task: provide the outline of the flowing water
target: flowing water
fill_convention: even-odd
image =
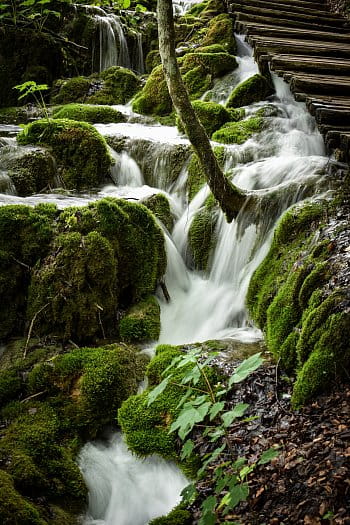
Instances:
[[[277,116],[269,119],[269,127],[242,144],[225,147],[225,171],[230,173],[235,184],[241,188],[253,191],[262,198],[265,205],[243,209],[236,220],[228,224],[220,210],[216,210],[215,245],[210,255],[208,271],[200,272],[194,270],[188,243],[188,234],[191,223],[197,212],[202,209],[209,194],[206,184],[188,205],[186,197],[186,181],[189,143],[174,128],[140,123],[130,120],[125,124],[96,125],[101,133],[124,143],[125,147],[121,154],[113,152],[116,161],[112,175],[114,183],[93,194],[71,195],[43,195],[21,198],[3,193],[0,197],[0,204],[25,203],[32,205],[45,200],[55,202],[61,207],[83,204],[107,195],[141,199],[161,191],[169,197],[172,211],[177,220],[171,235],[166,233],[166,245],[168,261],[165,280],[171,300],[168,304],[159,294],[161,310],[161,333],[159,342],[177,344],[227,338],[248,342],[258,341],[261,337],[260,331],[252,325],[245,307],[245,297],[251,276],[268,251],[276,221],[283,211],[296,201],[320,191],[322,187],[322,175],[326,162],[322,140],[304,106],[294,101],[287,86],[275,77],[276,96],[268,102]],[[84,521],[85,525],[144,525],[154,517],[168,512],[179,501],[179,493],[187,482],[174,466],[155,457],[142,461],[135,458],[126,448],[120,436],[115,436],[107,443],[85,445],[80,455],[79,462],[89,489],[89,509]],[[210,95],[215,99],[224,101],[236,83],[257,71],[249,50],[241,40],[239,67],[234,73],[226,76]],[[253,105],[246,109],[249,116],[267,102]],[[6,173],[0,170],[0,182]]]

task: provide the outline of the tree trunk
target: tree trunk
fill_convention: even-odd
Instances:
[[[211,147],[209,139],[204,128],[197,117],[192,106],[178,66],[175,50],[175,36],[172,0],[158,0],[157,7],[159,42],[159,49],[169,93],[176,111],[181,120],[187,135],[198,157],[207,179],[208,184],[213,194],[226,216],[229,222],[238,215],[239,211],[246,201],[247,197],[245,193],[234,186],[225,176],[219,166]]]

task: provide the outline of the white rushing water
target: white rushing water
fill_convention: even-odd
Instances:
[[[188,146],[188,141],[179,135],[175,128],[134,123],[95,125],[103,135],[125,137],[135,146],[119,154],[113,153],[116,162],[112,173],[113,183],[94,194],[68,195],[40,195],[23,198],[0,194],[0,204],[24,202],[32,205],[44,201],[56,202],[59,207],[81,205],[107,195],[128,198],[143,199],[162,190],[169,198],[173,213],[177,220],[171,235],[166,235],[166,247],[168,260],[165,281],[171,300],[168,304],[160,294],[161,318],[161,333],[159,342],[178,344],[226,338],[249,342],[261,339],[261,333],[250,321],[245,306],[245,298],[251,275],[268,252],[276,220],[285,209],[298,200],[315,191],[326,162],[322,139],[303,105],[295,102],[285,84],[275,77],[276,96],[268,102],[277,116],[269,118],[269,127],[241,145],[232,145],[225,148],[225,172],[230,171],[233,181],[241,188],[253,191],[265,198],[278,194],[272,205],[253,210],[242,210],[236,220],[228,225],[222,212],[218,210],[215,231],[216,242],[209,259],[210,263],[207,272],[193,271],[189,252],[188,233],[193,219],[198,211],[202,209],[209,194],[209,188],[205,185],[188,205],[186,197],[187,159],[185,154],[176,181],[172,176],[174,163],[165,161],[173,149]],[[108,444],[87,444],[81,452],[79,462],[89,489],[89,508],[84,520],[84,525],[144,525],[154,517],[168,512],[179,501],[179,493],[187,482],[174,466],[155,457],[142,461],[134,457],[126,448],[119,436],[115,436]],[[256,72],[256,66],[245,43],[241,39],[239,68],[216,86],[209,95],[216,100],[225,101],[234,85]],[[145,163],[151,164],[152,186],[145,184],[144,166],[136,154],[136,144],[152,144],[152,154],[143,155]],[[247,110],[248,117],[267,103],[252,104]]]

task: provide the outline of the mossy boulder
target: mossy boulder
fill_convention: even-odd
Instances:
[[[24,107],[18,107],[14,107],[2,108],[0,110],[0,124],[16,124],[27,123],[28,119],[28,110]]]
[[[0,470],[0,516],[1,522],[5,525],[9,525],[12,523],[18,523],[25,525],[45,525],[46,522],[40,518],[39,512],[33,504],[21,496],[17,490],[15,489],[13,481],[10,475],[3,470]]]
[[[185,507],[185,506],[180,504],[171,511],[168,515],[159,517],[154,519],[150,521],[149,525],[191,525],[193,522],[193,518],[191,514]]]
[[[197,116],[200,121],[205,129],[209,137],[224,124],[230,120],[230,113],[221,105],[214,102],[206,102],[198,100],[191,103],[194,109]],[[177,120],[177,126],[180,132],[184,132],[182,124],[179,118]]]
[[[41,148],[33,148],[23,152],[23,155],[12,158],[8,165],[8,174],[15,187],[18,196],[27,196],[56,186],[56,173],[55,160],[49,152]]]
[[[118,66],[113,66],[100,73],[99,78],[102,83],[100,88],[93,94],[89,96],[87,101],[92,104],[124,104],[132,98],[141,87],[139,78],[129,69]]]
[[[51,98],[51,104],[66,104],[74,102],[84,102],[88,94],[91,85],[91,81],[88,77],[79,76],[68,79],[61,79],[56,81],[53,87],[53,94]]]
[[[251,117],[249,119],[237,122],[230,122],[225,124],[218,130],[213,133],[212,138],[214,141],[226,144],[242,144],[250,138],[255,134],[263,130],[266,122],[263,118],[257,117]]]
[[[163,224],[170,233],[172,229],[174,224],[174,218],[171,212],[170,205],[168,198],[162,193],[156,193],[142,202]]]
[[[234,35],[234,27],[232,19],[228,14],[223,13],[210,20],[206,36],[205,37],[202,42],[202,46],[206,46],[214,44],[218,44],[222,45],[227,53],[234,54],[236,53],[236,43]]]
[[[31,144],[49,147],[57,163],[60,177],[65,187],[78,190],[96,187],[108,179],[112,160],[105,140],[91,124],[65,119],[43,119],[28,124],[18,136],[17,140],[19,144],[24,145]]]
[[[171,113],[172,109],[172,104],[166,83],[162,67],[161,64],[153,69],[146,83],[141,92],[137,94],[133,101],[132,105],[133,111],[143,114],[155,114],[161,116]]]
[[[258,102],[273,94],[273,89],[265,77],[259,74],[257,74],[240,83],[232,92],[227,102],[227,107],[231,107],[236,108],[249,105],[255,102]]]
[[[0,296],[7,299],[1,302],[0,313],[0,339],[5,339],[15,331],[20,331],[24,328],[27,289],[30,281],[30,271],[37,261],[46,256],[54,234],[54,222],[57,215],[57,208],[49,204],[42,204],[34,208],[22,205],[11,205],[0,207]]]
[[[190,98],[195,100],[200,98],[211,88],[213,84],[213,80],[212,75],[208,71],[202,64],[182,74],[185,86],[190,94]]]
[[[288,371],[297,375],[292,401],[295,406],[299,406],[329,385],[335,377],[341,377],[350,364],[349,329],[349,315],[342,306],[346,301],[346,292],[340,289],[331,293],[327,286],[332,271],[329,260],[330,256],[327,238],[317,242],[317,230],[325,219],[325,207],[320,203],[305,202],[288,210],[278,224],[270,250],[266,258],[253,275],[248,292],[247,300],[250,311],[257,324],[265,330],[268,347]]]
[[[67,119],[92,123],[117,123],[126,121],[126,117],[119,111],[109,106],[102,106],[86,104],[68,104],[64,106],[56,108],[52,113],[52,118],[57,119]]]
[[[238,67],[238,64],[234,56],[225,52],[199,52],[197,49],[197,52],[186,54],[181,61],[181,72],[184,74],[193,69],[199,67],[201,67],[215,78],[222,76]]]
[[[147,73],[151,73],[153,69],[161,64],[161,59],[160,54],[158,49],[154,50],[151,50],[147,55],[145,61],[145,65]]]
[[[215,245],[216,240],[215,233],[215,229],[217,221],[217,214],[215,209],[204,207],[198,211],[194,217],[189,230],[188,239],[189,245],[196,270],[207,270],[210,255]]]
[[[160,307],[155,297],[150,296],[145,299],[131,308],[121,320],[119,324],[119,332],[122,340],[128,342],[144,342],[158,339],[160,334]]]

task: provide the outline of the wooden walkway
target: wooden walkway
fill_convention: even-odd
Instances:
[[[328,10],[325,0],[243,0],[231,0],[230,4],[235,20],[236,32],[247,34],[247,39],[254,49],[254,54],[262,73],[266,72],[269,68],[288,82],[296,100],[305,102],[310,113],[314,115],[320,131],[323,135],[328,153],[336,152],[337,160],[350,163],[350,21]]]

